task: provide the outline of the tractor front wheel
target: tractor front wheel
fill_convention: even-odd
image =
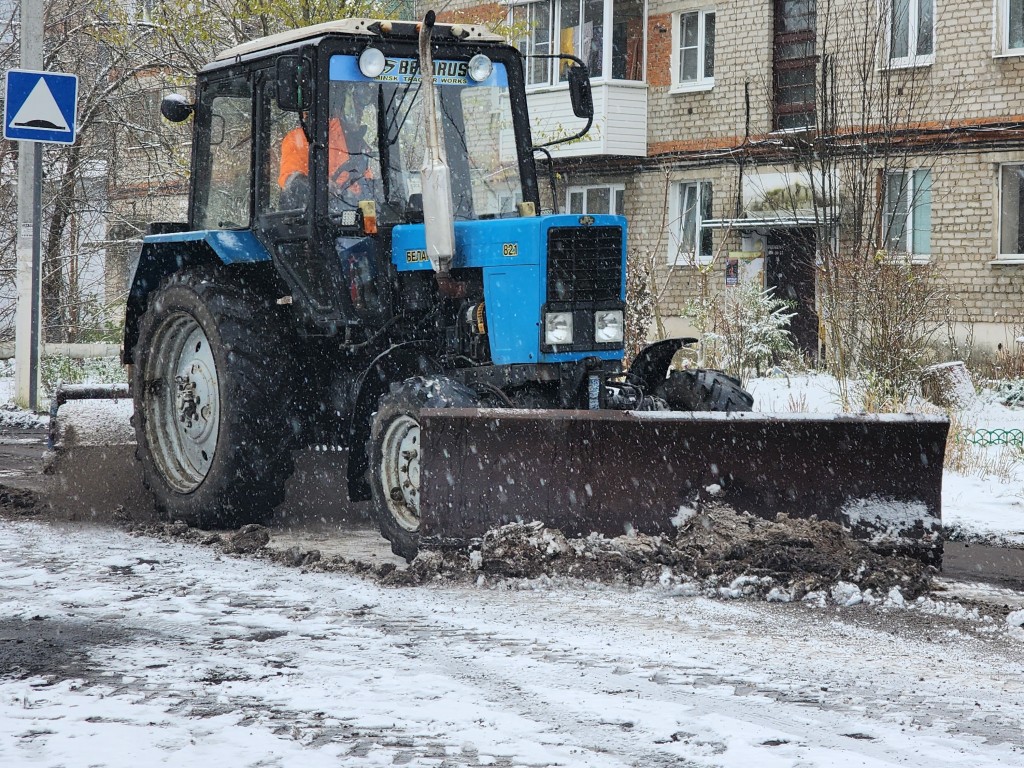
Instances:
[[[721,371],[706,369],[690,369],[671,372],[663,385],[658,388],[657,395],[666,401],[672,410],[687,411],[711,411],[726,412],[751,411],[753,406],[753,396],[742,387],[740,380]]]
[[[441,377],[414,377],[394,386],[391,392],[382,396],[373,423],[368,448],[370,460],[369,478],[374,512],[382,535],[390,541],[394,553],[411,561],[419,550],[421,516],[420,477],[422,451],[419,413],[423,408],[476,407],[480,403],[475,391],[455,381]]]

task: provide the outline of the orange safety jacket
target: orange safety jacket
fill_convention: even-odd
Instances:
[[[279,188],[284,189],[288,179],[294,173],[299,173],[308,177],[308,165],[309,159],[308,142],[301,126],[297,126],[286,134],[282,141],[279,174]],[[337,171],[348,161],[350,157],[344,132],[340,120],[332,117],[329,124],[329,178],[333,179]],[[335,181],[341,185],[346,182],[349,174],[347,172]],[[369,168],[366,173],[366,179],[373,178]]]

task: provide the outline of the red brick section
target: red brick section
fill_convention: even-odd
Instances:
[[[445,23],[480,24],[491,27],[506,20],[508,15],[508,7],[499,3],[486,3],[463,9],[442,12],[438,16],[438,22]]]
[[[649,15],[647,42],[648,46],[647,61],[647,81],[650,86],[671,86],[671,78],[672,38],[671,21],[671,14]]]

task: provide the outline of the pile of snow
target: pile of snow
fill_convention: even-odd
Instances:
[[[0,429],[44,429],[48,423],[48,419],[26,410],[19,408],[11,403],[2,403],[0,407]]]

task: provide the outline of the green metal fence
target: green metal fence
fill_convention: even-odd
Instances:
[[[962,439],[966,442],[975,445],[984,447],[1002,445],[1011,445],[1024,449],[1024,431],[1017,429],[979,429],[971,433],[964,434]]]

